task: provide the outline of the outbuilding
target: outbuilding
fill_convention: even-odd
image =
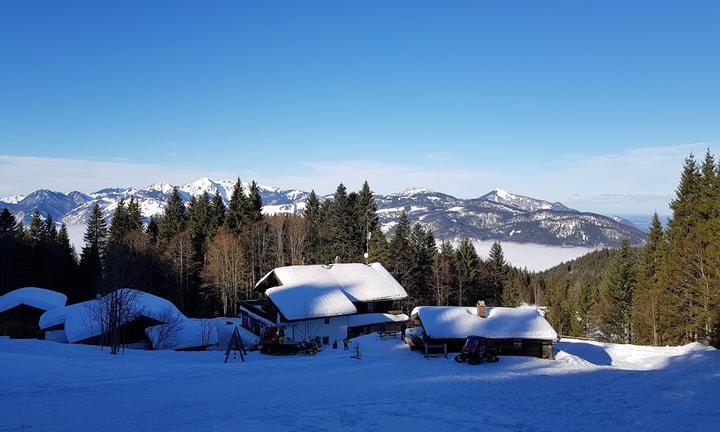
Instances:
[[[448,351],[459,351],[468,336],[478,336],[490,339],[497,348],[500,355],[521,355],[549,359],[553,358],[553,341],[557,340],[557,333],[545,319],[537,308],[532,306],[511,307],[486,307],[482,301],[475,307],[431,306],[415,307],[411,314],[411,321],[419,327],[413,338],[418,344],[439,345],[446,344]]]
[[[107,331],[106,317],[109,313],[107,309],[117,307],[112,305],[111,295],[128,304],[122,306],[123,310],[115,313],[120,322],[118,326],[122,333],[123,345],[139,348],[146,348],[150,345],[146,335],[146,329],[150,327],[186,319],[173,303],[160,297],[140,291],[128,288],[122,288],[101,298],[49,310],[40,317],[40,328],[46,332],[46,338],[63,342],[101,345],[106,341]]]
[[[260,299],[243,303],[240,311],[243,327],[260,337],[263,326],[280,325],[285,327],[284,334],[293,340],[306,341],[319,338],[323,344],[340,343],[343,339],[379,330],[388,325],[395,325],[408,320],[408,316],[396,310],[398,301],[407,298],[407,294],[403,288],[381,264],[348,263],[327,265],[303,265],[276,268],[263,277],[255,286]]]
[[[0,335],[8,336],[12,338],[43,338],[43,333],[38,324],[40,316],[48,310],[64,307],[68,298],[62,293],[42,288],[32,287],[23,287],[0,296]]]

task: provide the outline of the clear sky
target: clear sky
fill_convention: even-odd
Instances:
[[[39,187],[89,191],[107,186],[142,186],[155,181],[188,182],[200,176],[254,178],[262,183],[330,192],[340,180],[356,188],[364,177],[382,194],[420,185],[464,197],[478,196],[494,188],[563,202],[584,210],[625,213],[663,212],[676,184],[683,157],[691,151],[717,150],[720,134],[720,1],[688,1],[447,2],[397,1],[182,2],[178,1],[5,1],[0,4],[0,194],[25,193]]]

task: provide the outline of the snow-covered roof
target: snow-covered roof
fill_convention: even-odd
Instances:
[[[399,322],[408,321],[408,316],[404,314],[397,314],[399,315],[384,313],[367,313],[363,314],[356,314],[348,317],[348,326],[351,327],[371,325],[377,324]]]
[[[436,339],[462,339],[472,335],[493,338],[515,338],[553,340],[557,338],[557,334],[547,321],[542,317],[537,308],[528,306],[515,308],[499,307],[487,308],[487,317],[483,318],[477,315],[475,307],[420,306],[413,309],[411,316],[418,315],[426,334],[430,337]]]
[[[54,291],[42,288],[32,287],[23,287],[0,296],[0,313],[21,305],[24,305],[47,311],[56,308],[65,306],[67,298],[64,294]]]
[[[174,350],[195,348],[218,344],[218,333],[215,319],[193,319],[185,318],[177,322],[177,324],[161,324],[146,328],[145,332],[154,349],[170,349]]]
[[[103,304],[100,299],[96,299],[47,311],[40,318],[40,328],[44,329],[63,324],[67,338],[70,343],[82,341],[102,334],[102,325],[97,312],[102,310]],[[166,322],[170,317],[177,316],[184,320],[184,315],[170,301],[148,293],[127,288],[120,289],[133,301],[132,310],[127,315],[125,324],[141,316],[147,317],[160,322]]]
[[[406,298],[407,294],[400,284],[378,263],[368,265],[356,263],[346,264],[294,266],[276,268],[260,280],[256,286],[264,284],[273,274],[281,285],[267,289],[265,293],[287,319],[291,320],[355,314],[357,311],[352,302],[364,302],[401,299]]]

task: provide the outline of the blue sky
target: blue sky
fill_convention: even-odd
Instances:
[[[264,183],[329,191],[341,180],[353,186],[366,177],[380,193],[422,185],[467,198],[496,187],[548,199],[561,200],[586,210],[624,213],[663,212],[687,152],[717,147],[720,137],[720,2],[577,2],[336,2],[16,2],[0,3],[0,194],[25,193],[42,186],[64,191],[115,185],[141,186],[157,180],[192,181],[198,176],[255,178]]]

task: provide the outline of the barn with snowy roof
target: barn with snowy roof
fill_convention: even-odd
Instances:
[[[259,300],[244,302],[240,309],[243,326],[259,336],[263,327],[271,325],[284,325],[286,336],[299,341],[318,338],[326,344],[378,330],[386,326],[408,321],[408,317],[397,310],[397,301],[407,298],[407,294],[403,288],[381,264],[346,263],[346,264],[289,266],[277,268],[268,273],[257,283],[255,288],[259,295]]]
[[[542,358],[553,358],[552,344],[557,338],[557,334],[537,308],[532,306],[510,307],[486,307],[482,301],[475,307],[431,306],[421,306],[414,308],[411,314],[412,322],[418,326],[412,337],[412,342],[418,345],[437,345],[446,344],[449,351],[459,351],[468,336],[478,336],[491,339],[501,355],[521,355]]]
[[[31,287],[23,287],[0,296],[0,335],[9,336],[13,338],[43,338],[43,333],[38,324],[40,316],[47,311],[65,306],[67,298],[64,294],[43,288]]]
[[[116,302],[124,302],[123,311],[116,313],[121,322],[119,326],[124,346],[139,348],[157,347],[167,349],[188,349],[217,343],[217,336],[214,329],[205,331],[198,323],[187,319],[172,302],[157,296],[141,291],[128,288],[122,288],[101,298],[49,310],[40,316],[39,325],[46,333],[46,338],[62,342],[92,344],[102,344],[106,339],[107,328],[103,317],[108,315],[106,308],[111,304],[110,296],[115,296]]]

